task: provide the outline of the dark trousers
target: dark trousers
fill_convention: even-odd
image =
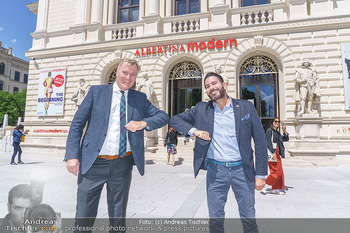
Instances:
[[[21,162],[21,158],[22,150],[19,143],[13,142],[14,151],[11,159],[11,163],[14,163],[15,158],[18,152],[18,162]]]
[[[126,157],[110,160],[97,158],[92,166],[87,173],[83,175],[79,174],[78,179],[77,205],[76,208],[76,226],[90,227],[94,224],[97,213],[100,196],[105,183],[107,184],[107,199],[110,229],[121,229],[125,224],[126,211],[130,186],[132,177],[133,160],[132,155]],[[110,232],[123,232],[118,230],[110,230]],[[78,230],[74,232],[92,232],[90,231],[82,231]]]
[[[239,208],[239,212],[243,226],[244,233],[258,233],[258,229],[255,218],[255,183],[249,180],[245,173],[242,165],[230,168],[210,163],[208,164],[207,179],[207,200],[210,220],[209,225],[210,233],[224,233],[225,206],[229,189],[232,188]],[[230,230],[225,231],[229,232]]]

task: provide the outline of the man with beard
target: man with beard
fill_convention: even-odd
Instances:
[[[254,189],[261,190],[265,185],[265,178],[268,173],[267,164],[268,159],[267,152],[267,144],[263,128],[255,108],[253,104],[245,100],[240,100],[234,99],[226,95],[226,84],[220,75],[212,72],[206,75],[204,79],[206,92],[212,101],[198,103],[195,107],[173,117],[170,121],[170,126],[187,136],[196,136],[196,141],[194,151],[194,174],[196,177],[200,169],[207,169],[207,199],[210,221],[209,230],[216,233],[224,232],[225,205],[229,188],[231,187],[235,195],[239,208],[239,212],[243,225],[244,232],[259,232],[255,220],[255,193]],[[254,138],[255,148],[255,165],[251,145],[251,139]]]

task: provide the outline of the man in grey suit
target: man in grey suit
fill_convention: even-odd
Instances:
[[[226,84],[221,76],[215,73],[208,73],[204,80],[206,92],[212,101],[198,103],[194,108],[174,116],[170,121],[170,126],[187,136],[196,136],[196,141],[194,151],[194,173],[196,177],[200,169],[207,169],[207,199],[210,221],[210,232],[224,232],[225,205],[229,188],[231,187],[234,192],[239,208],[240,215],[243,225],[244,232],[259,232],[255,220],[255,193],[254,189],[261,190],[265,185],[265,178],[268,172],[267,165],[267,144],[264,131],[258,115],[253,104],[244,100],[233,99],[226,94]],[[251,145],[251,139],[254,138],[255,148],[255,167],[254,169],[253,152]]]
[[[116,80],[114,84],[92,86],[75,115],[70,128],[67,140],[65,158],[67,170],[71,173],[78,176],[78,187],[76,213],[76,226],[89,227],[93,225],[97,214],[98,205],[102,189],[105,183],[107,184],[107,191],[108,213],[110,218],[111,232],[125,223],[126,210],[132,174],[132,168],[135,163],[140,174],[144,175],[145,160],[144,155],[144,129],[150,131],[162,127],[168,123],[169,119],[168,115],[151,104],[146,95],[140,92],[130,89],[134,84],[140,68],[135,60],[123,59],[118,65],[116,72]],[[87,127],[83,137],[83,131],[87,122]],[[84,228],[77,228],[77,232]]]

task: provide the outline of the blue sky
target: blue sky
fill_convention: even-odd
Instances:
[[[26,4],[37,2],[39,0],[0,0],[0,41],[2,41],[2,46],[6,48],[13,47],[13,55],[29,62],[29,59],[25,57],[25,52],[29,50],[32,46],[32,38],[30,34],[35,31],[36,25],[36,21],[37,15],[33,14],[26,6]]]

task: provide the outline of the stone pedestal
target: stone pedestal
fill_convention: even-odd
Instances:
[[[309,160],[316,165],[323,165],[327,166],[332,165],[336,165],[335,156],[339,153],[339,149],[326,140],[320,140],[320,128],[324,119],[314,114],[304,114],[302,118],[297,118],[294,123],[296,128],[296,139],[294,143],[294,148],[289,149],[287,150],[291,156],[297,156],[305,160]]]
[[[307,0],[289,0],[289,7],[290,11],[291,19],[296,19],[305,18],[308,16],[307,7]]]
[[[299,135],[296,137],[301,139],[305,138],[309,138],[318,139],[320,138],[320,126],[322,122],[322,118],[314,114],[304,114],[302,118],[298,118],[296,122],[297,128],[297,133],[299,130]]]
[[[150,15],[142,17],[145,23],[144,28],[144,32],[143,36],[151,36],[158,35],[160,32],[160,26],[159,26],[161,18],[158,14],[156,15]]]
[[[211,29],[224,28],[229,27],[228,22],[228,18],[229,6],[227,5],[223,5],[221,6],[216,6],[209,8],[210,12],[212,15],[212,22],[210,22],[209,27]]]

